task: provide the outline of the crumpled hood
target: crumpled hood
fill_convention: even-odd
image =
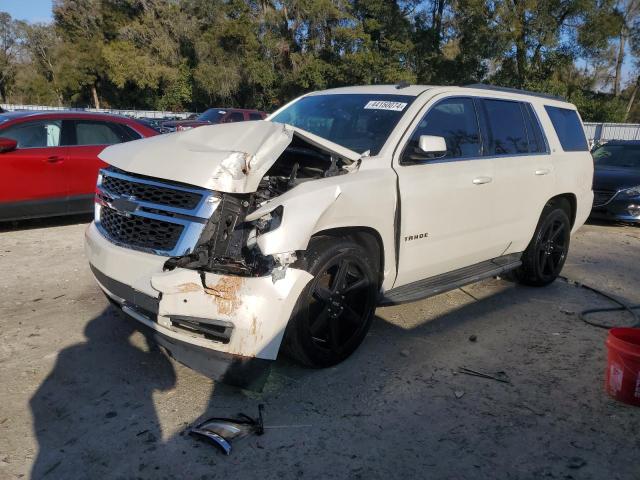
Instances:
[[[132,142],[114,145],[104,149],[99,158],[111,165],[128,172],[180,182],[222,192],[237,193],[248,193],[256,191],[263,176],[291,142],[294,135],[298,135],[310,143],[354,162],[361,156],[357,153],[309,133],[284,124],[266,121],[252,121],[204,126],[185,131],[156,136]]]

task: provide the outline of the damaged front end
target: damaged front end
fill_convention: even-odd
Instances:
[[[165,264],[165,270],[172,270],[178,267],[220,273],[247,276],[261,276],[272,274],[274,281],[282,277],[283,271],[298,258],[295,251],[281,252],[265,256],[260,250],[257,240],[260,236],[278,229],[282,224],[285,206],[279,205],[255,219],[254,212],[264,208],[271,201],[297,186],[306,182],[348,173],[353,162],[348,163],[342,158],[306,142],[294,134],[291,142],[260,180],[255,192],[247,193],[235,193],[215,192],[214,202],[218,205],[207,222],[199,239],[193,250],[182,256],[170,258]],[[252,170],[250,160],[238,171],[247,172]]]
[[[312,277],[305,271],[297,268],[295,263],[303,242],[282,242],[282,238],[288,236],[304,238],[312,227],[310,219],[300,220],[300,202],[285,203],[281,200],[294,188],[309,182],[345,174],[358,168],[361,156],[335,144],[285,125],[261,121],[206,127],[110,147],[100,155],[111,166],[100,173],[96,194],[96,220],[87,233],[87,252],[96,277],[108,295],[128,313],[161,335],[172,354],[187,345],[232,356],[236,367],[239,360],[255,358],[269,360],[276,358],[285,328],[298,296]],[[340,193],[339,188],[331,187],[314,202],[330,204]],[[195,368],[220,378],[214,370]],[[291,211],[298,213],[287,223]],[[118,285],[130,286],[132,292]]]

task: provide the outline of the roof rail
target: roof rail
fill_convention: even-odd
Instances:
[[[483,89],[487,90],[504,92],[509,93],[513,93],[526,95],[555,100],[563,101],[567,102],[565,98],[560,96],[538,92],[507,87],[503,87],[479,83],[474,84],[464,85],[465,88]]]

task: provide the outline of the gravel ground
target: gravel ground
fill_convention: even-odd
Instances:
[[[135,323],[111,309],[93,281],[83,254],[82,240],[86,217],[0,225],[0,478],[385,478],[487,478],[640,479],[640,409],[615,402],[603,392],[606,331],[587,326],[577,318],[576,311],[606,304],[594,294],[561,281],[543,289],[526,288],[497,278],[413,304],[379,309],[370,334],[354,356],[337,367],[324,370],[303,370],[283,359],[277,361],[264,391],[260,394],[217,384],[166,357],[135,330]],[[640,227],[586,225],[575,235],[565,272],[568,277],[595,285],[631,302],[640,303]],[[210,416],[227,416],[242,412],[255,416],[259,402],[265,404],[266,435],[238,441],[229,457],[183,433],[187,425]],[[510,384],[455,373],[461,367],[507,375]],[[622,314],[611,319],[624,322]]]

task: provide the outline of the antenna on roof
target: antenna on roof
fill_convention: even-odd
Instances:
[[[410,83],[404,80],[402,80],[396,85],[396,89],[401,89],[406,88],[410,86]]]

